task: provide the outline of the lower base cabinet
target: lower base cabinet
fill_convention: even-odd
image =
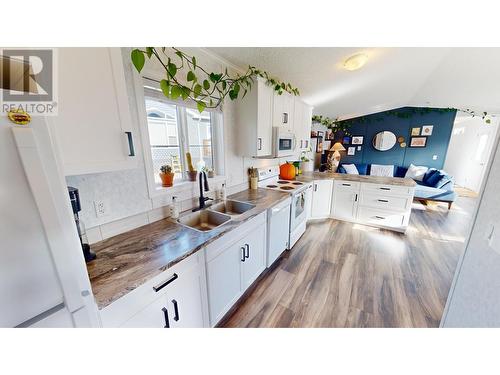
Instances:
[[[331,203],[333,184],[333,180],[317,180],[313,182],[313,188],[311,208],[311,219],[319,219],[326,218],[330,217]]]
[[[207,280],[210,320],[213,327],[229,310],[238,299],[266,268],[266,213],[263,213],[225,237],[209,245],[206,250],[207,268]]]

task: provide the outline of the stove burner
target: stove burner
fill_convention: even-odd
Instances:
[[[285,181],[281,180],[276,182],[279,184],[288,184],[289,182],[290,181]]]
[[[281,186],[280,189],[287,190],[294,190],[294,187],[288,186]]]
[[[298,182],[292,182],[293,185],[303,185],[303,183],[296,181]]]
[[[276,188],[279,186],[275,185],[266,185],[267,188]]]

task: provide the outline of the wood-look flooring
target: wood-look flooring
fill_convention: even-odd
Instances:
[[[306,232],[290,252],[286,252],[273,268],[258,281],[254,289],[232,314],[220,325],[224,327],[438,327],[459,257],[465,246],[465,241],[470,227],[476,199],[460,197],[449,211],[446,204],[430,203],[427,207],[415,202],[410,224],[405,234],[334,220],[311,221]]]

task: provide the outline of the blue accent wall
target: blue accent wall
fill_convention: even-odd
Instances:
[[[420,165],[442,169],[444,164],[454,122],[457,111],[440,112],[434,109],[425,109],[425,113],[413,113],[408,117],[400,117],[382,112],[354,119],[350,131],[353,136],[363,136],[364,138],[361,152],[356,150],[355,156],[348,156],[346,152],[342,152],[342,163],[390,164],[407,167],[411,164]],[[382,152],[375,149],[372,145],[373,136],[382,131],[392,131],[397,137],[404,136],[407,146],[403,148],[398,143],[390,150]],[[412,128],[426,125],[433,125],[433,134],[428,136],[426,147],[422,148],[409,148]],[[414,112],[415,108],[408,107],[397,109],[398,113]],[[344,144],[344,148],[357,146]],[[437,159],[433,161],[433,155],[437,155]],[[417,112],[421,112],[419,107]]]

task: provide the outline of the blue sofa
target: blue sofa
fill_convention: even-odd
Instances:
[[[433,168],[429,168],[429,169],[424,176],[422,181],[416,181],[415,194],[414,198],[425,203],[428,201],[433,201],[444,202],[448,204],[448,209],[450,209],[457,196],[453,189],[454,187],[454,183],[453,178],[444,171]],[[360,175],[370,175],[370,164],[355,164]],[[407,171],[408,167],[396,166],[394,168],[394,177],[404,178]],[[340,163],[337,173],[347,173]]]

